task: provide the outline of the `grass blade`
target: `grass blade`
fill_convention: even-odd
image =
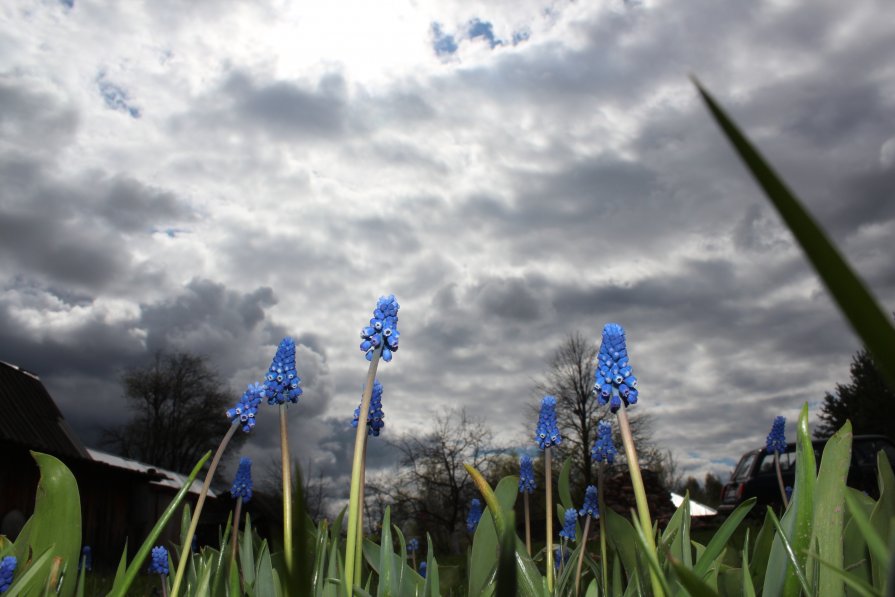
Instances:
[[[895,352],[891,348],[895,343],[895,330],[890,320],[863,283],[850,267],[814,219],[760,154],[746,138],[707,91],[694,78],[694,83],[716,121],[758,183],[764,190],[852,327],[873,356],[876,363],[891,386],[895,387]]]

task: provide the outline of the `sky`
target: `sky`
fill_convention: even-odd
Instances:
[[[598,343],[604,322],[623,324],[641,396],[635,410],[653,415],[655,443],[671,451],[684,475],[728,474],[742,453],[763,444],[775,415],[786,415],[789,438],[803,402],[815,413],[825,392],[845,380],[858,342],[784,227],[701,104],[688,76],[696,75],[728,110],[813,212],[888,312],[895,311],[895,195],[895,2],[758,0],[455,1],[323,2],[13,0],[0,3],[0,359],[38,374],[75,430],[89,446],[129,416],[119,381],[123,371],[146,364],[155,351],[191,351],[206,357],[235,398],[263,375],[281,337],[294,336],[304,396],[289,412],[293,448],[301,461],[335,478],[348,472],[353,438],[349,423],[367,371],[358,337],[380,295],[394,293],[400,303],[401,350],[380,371],[387,436],[425,431],[436,413],[459,406],[488,424],[503,445],[522,450],[533,446],[535,386],[564,336],[578,332]],[[265,411],[243,451],[262,463],[277,458],[276,418]],[[394,465],[394,456],[379,442],[370,470]]]

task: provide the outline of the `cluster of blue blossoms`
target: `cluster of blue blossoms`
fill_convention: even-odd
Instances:
[[[527,455],[523,455],[520,459],[520,474],[519,489],[520,493],[524,493],[531,494],[537,487],[534,476],[534,471],[532,459]]]
[[[165,547],[161,546],[156,546],[151,551],[151,559],[148,570],[150,574],[169,575],[169,570],[168,553]]]
[[[280,343],[265,380],[264,385],[263,397],[267,398],[268,404],[273,405],[283,404],[287,401],[297,403],[298,398],[302,393],[302,389],[298,386],[302,379],[296,374],[295,344],[292,338],[286,337]]]
[[[247,503],[251,500],[253,493],[253,483],[251,475],[251,468],[252,462],[250,458],[246,457],[241,457],[239,464],[230,492],[232,497],[236,499],[242,498],[243,503]]]
[[[565,510],[564,519],[564,525],[562,529],[559,533],[560,536],[574,542],[576,538],[576,528],[578,513],[575,508],[569,508]]]
[[[15,569],[17,565],[17,559],[13,556],[4,556],[0,562],[0,593],[6,592],[9,588],[12,582]]]
[[[562,440],[557,423],[556,410],[556,397],[548,395],[542,399],[536,431],[536,439],[540,448],[543,450],[553,445],[560,445]]]
[[[627,354],[624,329],[619,324],[609,323],[604,326],[596,371],[594,388],[600,405],[610,404],[610,410],[614,413],[620,409],[623,401],[626,406],[637,403],[638,392],[636,388],[637,381],[629,362]]]
[[[470,503],[470,508],[468,514],[466,523],[468,532],[474,532],[482,516],[483,512],[480,500],[473,498]]]
[[[384,413],[382,409],[382,400],[383,386],[378,380],[374,380],[367,420],[368,435],[378,437],[381,431],[384,427]],[[360,415],[360,405],[355,409],[352,423],[352,427],[356,428],[358,424]]]
[[[598,500],[598,492],[597,487],[591,485],[587,486],[583,505],[581,510],[579,510],[579,516],[590,516],[596,519],[599,515]]]
[[[785,453],[787,448],[787,444],[784,433],[785,429],[785,418],[781,416],[777,416],[773,422],[771,431],[767,437],[766,444],[767,453]]]
[[[257,383],[249,385],[247,390],[233,408],[227,410],[226,415],[232,423],[238,421],[242,426],[242,430],[246,433],[250,433],[256,424],[255,417],[264,391],[264,387]]]
[[[398,330],[398,311],[400,307],[393,294],[386,297],[380,297],[369,324],[361,330],[361,339],[360,350],[364,351],[367,360],[371,361],[376,349],[382,348],[381,358],[387,362],[391,361],[393,353],[398,350],[400,334]]]
[[[591,452],[593,460],[597,462],[606,462],[612,465],[617,454],[617,450],[613,443],[612,436],[612,425],[605,421],[600,421],[598,425],[597,438]]]
[[[408,541],[406,546],[408,553],[416,553],[419,549],[419,540],[415,537]]]

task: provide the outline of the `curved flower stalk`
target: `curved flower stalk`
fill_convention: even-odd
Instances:
[[[251,475],[251,468],[252,462],[250,458],[242,456],[230,492],[232,497],[236,500],[236,506],[233,518],[233,527],[231,535],[231,563],[236,561],[237,547],[237,538],[242,505],[251,500],[253,493],[253,483]]]
[[[211,482],[224,452],[236,431],[240,429],[246,433],[250,433],[254,428],[254,417],[257,407],[265,394],[265,388],[258,383],[249,385],[246,391],[234,407],[227,410],[225,414],[232,424],[222,439],[213,457],[197,500],[195,509],[187,532],[175,575],[171,592],[172,597],[177,597],[190,556],[185,546],[192,545],[200,517]]]
[[[776,416],[773,422],[771,431],[767,437],[766,442],[766,449],[768,453],[773,453],[776,472],[779,487],[784,506],[784,509],[788,508],[789,497],[782,476],[782,472],[780,464],[779,455],[786,452],[787,444],[785,437],[785,418],[781,416]]]
[[[562,440],[557,424],[556,409],[556,397],[548,395],[542,399],[536,431],[536,439],[540,449],[544,450],[545,466],[546,520],[546,552],[547,560],[546,567],[548,591],[552,593],[554,581],[553,542],[553,516],[551,452],[550,448],[554,445],[560,445]]]
[[[636,403],[639,397],[637,382],[628,358],[624,328],[617,323],[607,323],[603,329],[594,386],[600,405],[609,405],[611,412],[616,413],[627,460],[641,526],[646,534],[651,534],[652,524],[638,459],[626,411],[627,407]],[[660,580],[651,568],[650,575],[653,592],[658,597],[664,595]],[[656,559],[656,547],[654,538],[647,542],[647,547],[651,552],[648,557]]]
[[[522,455],[520,459],[520,472],[519,491],[523,494],[525,523],[525,531],[526,547],[529,557],[531,554],[531,537],[529,496],[537,487],[534,477],[534,470],[531,458],[527,455]]]
[[[599,506],[598,491],[597,487],[591,485],[586,488],[584,502],[582,508],[578,511],[578,515],[585,517],[585,524],[582,535],[582,547],[579,553],[575,579],[575,590],[576,594],[579,592],[580,580],[589,533],[589,526],[592,518],[600,518],[599,513]],[[605,561],[605,548],[601,554],[603,561],[603,575],[605,578],[607,567]],[[606,595],[606,581],[604,577],[603,595]],[[603,530],[601,525],[601,534],[602,536]]]
[[[600,421],[598,425],[597,438],[591,452],[593,460],[598,463],[598,488],[604,488],[605,467],[614,463],[615,458],[618,453],[612,438],[612,425],[605,421]],[[603,594],[607,594],[608,588],[608,569],[606,532],[604,518],[599,516],[602,577],[602,584]],[[602,491],[598,491],[597,496],[599,510],[605,510]]]
[[[360,406],[357,414],[358,420],[368,420],[378,364],[381,359],[387,362],[391,361],[399,346],[398,313],[400,306],[393,295],[379,297],[368,325],[361,330],[360,350],[365,353],[365,357],[370,363]],[[359,584],[362,555],[363,517],[362,506],[364,497],[366,444],[369,432],[359,425],[356,431],[349,501],[349,512],[346,524],[345,578],[344,586],[346,595],[352,594],[353,587]]]
[[[151,552],[151,559],[148,570],[149,574],[159,574],[161,583],[161,592],[163,597],[167,597],[167,583],[166,578],[169,573],[169,562],[168,553],[165,547],[161,546],[155,546]]]

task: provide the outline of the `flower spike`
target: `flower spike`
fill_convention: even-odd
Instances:
[[[564,521],[564,525],[559,534],[559,536],[572,541],[576,540],[576,526],[578,515],[576,508],[569,508],[565,510]]]
[[[520,459],[520,471],[519,492],[524,493],[531,494],[537,486],[534,476],[534,470],[531,458],[527,455],[523,455]]]
[[[17,566],[17,561],[16,556],[6,556],[0,559],[0,593],[3,593],[7,591],[12,582],[15,570]]]
[[[561,445],[562,438],[557,423],[556,410],[556,397],[548,395],[542,399],[536,431],[536,439],[540,448],[543,450],[553,445]]]
[[[594,518],[599,517],[598,498],[598,492],[597,487],[590,485],[587,486],[584,500],[582,508],[578,512],[580,516],[590,516]]]
[[[400,307],[394,295],[379,297],[375,310],[369,324],[361,330],[361,339],[360,350],[364,352],[367,360],[371,362],[373,354],[377,348],[382,347],[382,359],[387,362],[391,362],[393,354],[398,350],[400,334],[398,330],[398,311]]]
[[[625,407],[636,403],[638,399],[637,380],[629,363],[626,347],[625,331],[619,324],[609,323],[604,326],[601,344],[597,359],[594,388],[598,401],[601,406],[609,404],[612,412],[617,412],[624,402]]]
[[[600,421],[597,433],[597,438],[591,452],[593,460],[597,462],[606,462],[612,465],[617,454],[617,450],[613,443],[612,436],[612,428],[611,424],[605,421]]]
[[[784,433],[785,429],[785,418],[781,416],[776,416],[773,422],[771,431],[767,437],[766,444],[767,453],[786,453],[787,444]]]
[[[272,405],[283,404],[288,401],[297,404],[298,397],[302,394],[302,390],[299,386],[301,379],[296,372],[295,343],[291,337],[286,337],[280,343],[270,367],[264,383],[263,396],[267,398],[268,404]]]
[[[148,572],[151,574],[157,574],[165,576],[169,574],[169,570],[168,553],[165,547],[161,546],[157,546],[151,549],[151,560]]]
[[[243,456],[240,460],[236,475],[230,491],[231,495],[234,499],[242,498],[244,504],[251,500],[253,493],[253,484],[251,474],[252,459]]]
[[[385,424],[383,420],[384,414],[382,407],[382,400],[383,386],[378,380],[374,380],[367,422],[368,435],[378,437]],[[360,405],[355,409],[351,427],[357,428],[360,414]]]
[[[483,512],[480,500],[473,498],[470,503],[470,508],[468,513],[466,525],[467,525],[467,529],[470,533],[474,532],[481,518]]]
[[[255,419],[257,412],[257,408],[264,394],[264,386],[256,383],[249,385],[247,390],[234,407],[226,411],[226,416],[234,423],[238,421],[241,426],[243,432],[248,433],[252,431],[256,424]]]

